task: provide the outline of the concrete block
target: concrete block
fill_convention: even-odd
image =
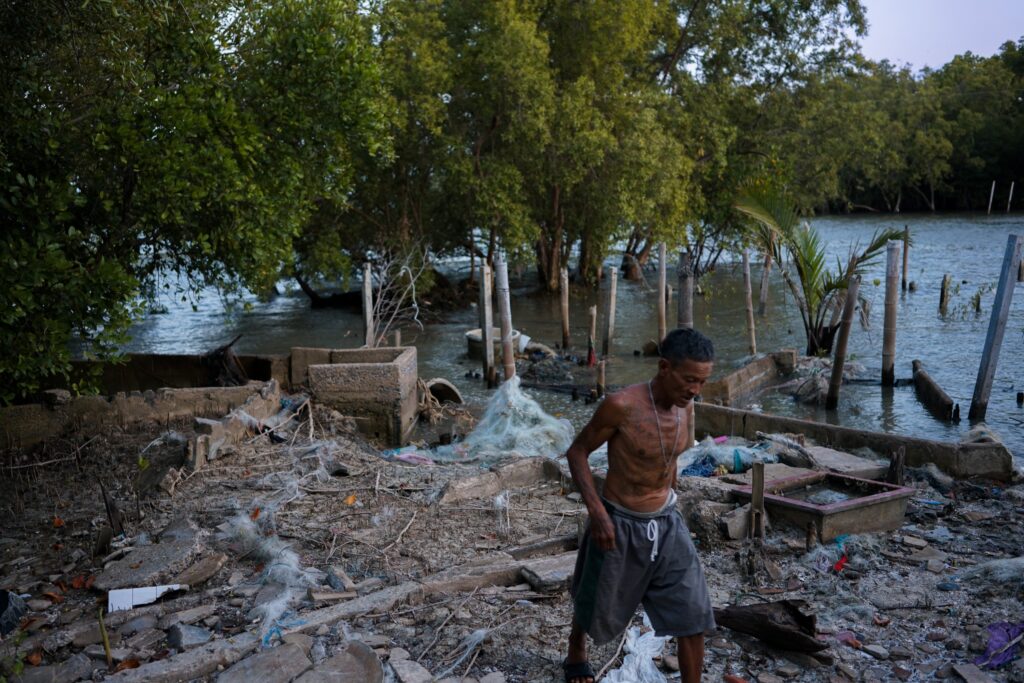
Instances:
[[[889,467],[887,462],[871,460],[840,451],[820,446],[809,446],[805,449],[812,455],[816,467],[849,476],[867,479],[880,480],[885,478]]]
[[[292,347],[290,354],[290,381],[292,388],[308,384],[308,367],[311,365],[330,364],[331,349],[299,347]]]
[[[416,348],[412,347],[335,350],[330,351],[329,364],[310,364],[307,369],[309,385],[316,401],[356,418],[358,427],[368,435],[392,446],[401,446],[415,423],[418,413],[417,381],[418,377]]]
[[[766,463],[764,467],[765,485],[768,486],[775,481],[803,475],[811,474],[813,471],[809,469],[794,467],[781,463]],[[751,469],[741,473],[723,475],[721,478],[724,482],[742,486],[747,486],[751,485],[752,473]]]

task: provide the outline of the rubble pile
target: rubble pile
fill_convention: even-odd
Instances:
[[[487,683],[560,680],[571,615],[567,591],[586,511],[558,459],[512,457],[498,462],[437,464],[377,450],[354,431],[346,418],[295,397],[281,397],[293,410],[271,428],[254,423],[198,470],[183,464],[183,446],[195,438],[197,423],[184,422],[69,439],[33,453],[12,455],[1,472],[5,521],[0,537],[0,620],[0,674],[13,681],[371,681],[473,681]],[[769,633],[721,627],[707,638],[706,680],[791,681],[985,680],[1024,681],[1021,639],[1024,619],[1024,487],[952,480],[936,469],[907,470],[906,486],[913,488],[900,529],[822,539],[773,516],[764,539],[748,539],[745,509],[733,492],[743,481],[726,458],[709,475],[679,478],[679,507],[695,536],[716,608],[735,610],[784,602],[814,626],[807,639],[822,646],[817,652],[785,650]],[[798,448],[778,435],[755,443],[720,439],[746,470],[759,453],[775,456],[778,469],[854,467],[857,474],[886,472],[884,463],[843,459],[807,443]],[[622,666],[623,644],[614,642],[589,652],[595,671]],[[112,591],[168,586],[160,597],[139,590],[127,610],[107,610]],[[671,641],[654,661],[667,679],[679,678]]]

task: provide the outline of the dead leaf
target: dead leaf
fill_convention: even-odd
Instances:
[[[80,590],[85,586],[85,580],[86,580],[84,575],[78,575],[72,579],[71,584],[72,588]]]
[[[61,596],[53,592],[46,592],[41,595],[47,598],[52,602],[56,604],[63,602],[64,598]]]
[[[58,516],[54,516],[52,524],[53,524],[53,527],[58,528],[63,527],[65,524],[64,520]]]
[[[353,505],[357,500],[357,496],[354,494],[350,495],[344,499],[344,503],[347,505]]]
[[[86,589],[90,589],[95,581],[96,577],[95,575],[90,575],[86,580],[84,586]]]
[[[259,517],[261,511],[261,507],[255,507],[250,514],[250,518],[253,522],[254,521]]]
[[[35,667],[40,665],[42,660],[42,649],[38,649],[33,651],[25,657],[25,661],[31,665]]]
[[[67,593],[68,589],[67,584],[63,580],[59,580],[54,583],[61,591],[63,593]]]
[[[874,625],[881,627],[886,627],[891,623],[891,619],[882,615],[876,614],[874,616]]]
[[[130,564],[129,567],[132,569],[138,569],[142,564],[141,560],[140,562]]]
[[[133,658],[129,658],[121,661],[115,668],[114,673],[129,669],[134,669],[139,667],[140,663],[138,659]]]

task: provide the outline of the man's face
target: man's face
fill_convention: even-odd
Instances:
[[[675,365],[665,359],[659,359],[659,376],[662,387],[675,406],[686,407],[701,391],[713,371],[713,361],[700,362],[689,359]]]

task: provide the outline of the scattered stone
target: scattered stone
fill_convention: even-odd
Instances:
[[[917,649],[927,654],[935,654],[939,652],[939,648],[927,642],[924,642],[916,644]]]
[[[75,608],[61,613],[58,620],[59,624],[63,626],[70,624],[82,617],[83,613],[83,610],[79,608]]]
[[[286,643],[276,647],[262,650],[233,665],[216,679],[222,683],[250,683],[257,680],[263,683],[287,683],[311,668],[312,664],[305,652],[296,644]]]
[[[953,670],[963,678],[968,683],[992,683],[993,679],[973,664],[967,663],[953,664]]]
[[[286,635],[282,638],[282,642],[286,644],[293,644],[297,646],[308,656],[315,640],[310,636],[300,633],[291,633]]]
[[[49,600],[36,598],[27,600],[26,603],[29,609],[34,612],[41,612],[46,610],[54,604]]]
[[[863,651],[880,660],[886,660],[891,656],[888,650],[882,646],[877,644],[870,644],[863,647]]]
[[[858,680],[858,674],[856,670],[851,666],[847,664],[837,664],[837,670],[845,677],[850,681],[854,681]]]
[[[191,650],[210,641],[213,635],[207,630],[203,628],[184,624],[175,624],[168,632],[168,642],[171,647],[183,651]]]
[[[929,545],[928,542],[920,538],[912,536],[902,536],[902,542],[905,546],[917,549],[924,549]]]
[[[492,672],[479,679],[479,683],[505,683],[505,677],[503,673],[496,671],[497,672]]]
[[[161,585],[167,583],[164,579],[181,571],[190,564],[198,551],[199,545],[195,535],[195,528],[186,523],[190,528],[180,525],[170,527],[161,534],[162,542],[150,545],[138,546],[127,556],[108,565],[95,579],[94,588],[101,591],[109,591],[115,589]]]
[[[190,609],[177,612],[167,615],[160,619],[157,625],[160,629],[166,630],[177,624],[191,624],[211,616],[216,610],[216,604],[205,604]]]
[[[134,650],[149,650],[165,639],[165,633],[158,629],[152,628],[138,632],[130,638],[124,643],[127,648]]]
[[[327,584],[333,589],[337,591],[353,592],[358,590],[355,583],[341,567],[336,566],[328,567],[326,578]]]
[[[96,644],[86,647],[82,652],[90,658],[100,660],[106,660],[106,650],[102,644]],[[112,648],[110,652],[112,661],[116,662],[120,662],[132,657],[134,652],[127,648]]]
[[[779,676],[769,673],[760,673],[757,678],[758,683],[783,683],[783,678]]]
[[[149,614],[134,617],[123,625],[118,631],[123,636],[130,636],[144,630],[156,628],[158,623],[158,619],[155,615]]]
[[[945,640],[948,638],[948,634],[942,630],[936,630],[928,633],[926,637],[928,641],[935,642],[940,642]]]
[[[926,565],[926,569],[931,572],[938,574],[944,573],[945,568],[945,564],[943,561],[936,559],[932,559],[927,561]]]
[[[358,681],[362,683],[382,683],[384,679],[384,671],[383,666],[373,650],[363,643],[358,641],[348,641],[344,650],[316,665],[314,669],[303,674],[294,683],[336,683],[348,681]]]
[[[896,645],[890,648],[889,649],[890,658],[894,660],[905,660],[912,659],[913,655],[912,651],[905,647]]]
[[[907,681],[913,674],[913,670],[897,665],[893,667],[893,675],[900,680]]]
[[[669,670],[674,672],[679,671],[679,663],[677,655],[666,654],[662,654],[662,661],[665,667]]]
[[[521,575],[536,592],[556,592],[566,589],[571,581],[576,561],[576,550],[557,555],[529,561],[521,570]]]
[[[434,679],[430,672],[425,667],[414,661],[407,659],[401,659],[397,660],[391,659],[390,664],[398,679],[399,683],[431,683]]]
[[[566,495],[567,500],[574,502],[578,502],[576,503],[582,502],[582,495],[579,493],[574,491]]]
[[[226,554],[220,553],[216,553],[206,555],[194,563],[175,577],[170,583],[184,584],[193,587],[197,586],[205,582],[215,575],[223,566],[228,559]]]
[[[410,657],[410,653],[402,647],[391,648],[389,655],[389,660],[392,661],[407,659]]]
[[[954,673],[953,665],[948,663],[938,668],[935,672],[935,677],[939,679],[946,679],[951,677]]]

